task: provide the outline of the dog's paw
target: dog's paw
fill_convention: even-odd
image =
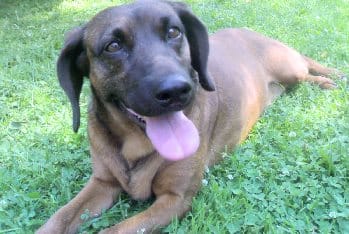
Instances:
[[[335,89],[339,87],[337,85],[334,81],[330,80],[325,82],[324,82],[320,84],[319,83],[320,88],[325,89]]]

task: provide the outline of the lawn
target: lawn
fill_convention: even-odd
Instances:
[[[245,142],[233,152],[224,152],[225,159],[223,163],[207,170],[202,189],[193,201],[193,208],[183,220],[175,220],[162,231],[172,233],[349,233],[349,87],[346,80],[337,80],[338,90],[324,91],[309,84],[302,84],[276,101],[273,106],[266,111]],[[37,0],[0,0],[0,209],[0,233],[32,233],[60,207],[74,197],[83,186],[91,174],[86,126],[86,113],[89,96],[88,82],[85,82],[81,103],[82,113],[82,126],[77,134],[72,132],[70,104],[59,87],[55,71],[55,64],[66,31],[85,22],[99,10],[123,2],[106,0],[99,1]],[[223,27],[247,27],[282,41],[326,65],[335,67],[349,75],[349,0],[266,0],[202,1],[190,0],[191,8],[204,22],[211,33]],[[86,233],[94,233],[103,228],[116,223],[146,208],[150,203],[131,201],[127,195],[122,195],[115,206],[100,217],[86,222],[80,231]]]

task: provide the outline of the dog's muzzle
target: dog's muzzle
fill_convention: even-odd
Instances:
[[[198,148],[200,141],[198,132],[195,126],[191,120],[187,118],[183,112],[184,108],[189,105],[193,98],[195,92],[193,82],[180,75],[173,75],[165,77],[161,80],[152,80],[152,88],[150,93],[143,93],[138,91],[137,100],[143,95],[151,101],[149,107],[143,101],[143,106],[133,106],[129,103],[125,103],[121,101],[113,101],[122,112],[130,119],[143,129],[157,151],[165,158],[172,161],[184,159],[194,154]],[[147,92],[148,88],[142,91]]]

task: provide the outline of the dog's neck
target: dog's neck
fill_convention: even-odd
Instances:
[[[110,134],[108,138],[112,138],[115,143],[113,151],[115,155],[118,167],[123,172],[123,176],[118,179],[124,190],[128,193],[135,199],[145,200],[151,195],[151,182],[158,168],[163,164],[164,160],[155,150],[145,133],[135,122],[127,118],[127,115],[111,104],[103,102],[95,95],[92,95],[92,99],[90,104],[89,117],[89,121],[94,121],[100,125],[98,129],[103,128],[103,134]],[[135,190],[132,188],[145,188],[142,190]],[[144,168],[153,168],[150,170],[144,170]],[[114,170],[111,166],[110,170]],[[88,133],[93,135],[93,132]]]

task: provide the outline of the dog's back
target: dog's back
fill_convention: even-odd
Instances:
[[[220,156],[216,153],[225,150],[231,150],[239,143],[245,139],[248,133],[265,108],[270,104],[289,87],[293,86],[302,81],[309,81],[317,84],[324,88],[335,88],[335,83],[327,77],[337,72],[335,69],[327,68],[308,58],[302,55],[293,49],[280,42],[244,28],[237,29],[225,29],[217,32],[210,36],[209,72],[213,78],[217,91],[214,95],[217,95],[217,104],[211,105],[214,111],[210,110],[216,117],[216,125],[211,139],[213,152],[209,160],[209,164],[215,163]],[[205,102],[212,103],[215,98],[211,97]]]

